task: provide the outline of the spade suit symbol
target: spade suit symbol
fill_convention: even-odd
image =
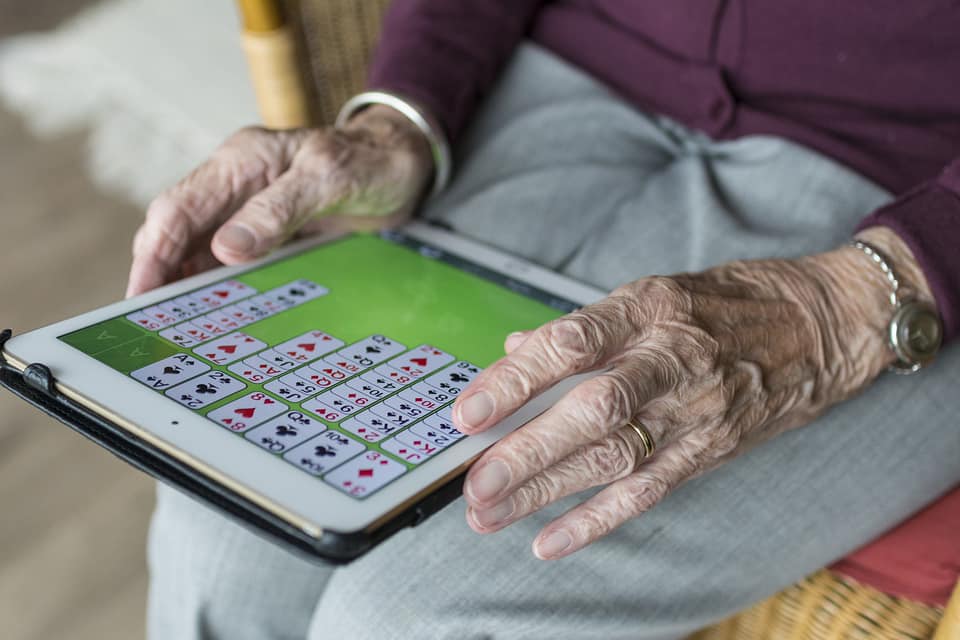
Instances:
[[[178,375],[183,371],[179,367],[175,366],[167,366],[163,369],[163,373],[169,375]]]

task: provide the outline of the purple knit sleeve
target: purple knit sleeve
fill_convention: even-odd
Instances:
[[[960,335],[960,157],[951,163],[937,178],[906,193],[888,205],[871,214],[860,223],[859,229],[880,225],[889,227],[907,243],[917,260],[931,288],[945,327],[945,338],[949,340]]]
[[[379,45],[375,52],[369,75],[369,87],[404,94],[428,109],[445,128],[452,141],[462,132],[480,101],[496,80],[503,66],[526,33],[534,16],[545,0],[395,0],[387,11]]]

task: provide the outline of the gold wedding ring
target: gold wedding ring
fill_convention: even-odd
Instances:
[[[646,427],[641,422],[627,421],[626,426],[632,429],[638,436],[642,444],[644,451],[643,460],[647,459],[654,455],[656,447],[653,439]]]

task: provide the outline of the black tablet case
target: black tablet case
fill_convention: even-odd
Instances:
[[[21,373],[2,356],[3,345],[13,336],[9,329],[0,334],[0,385],[138,469],[235,519],[259,535],[313,561],[344,564],[362,555],[401,529],[419,524],[461,495],[464,475],[459,475],[376,530],[351,533],[324,531],[319,539],[312,537],[229,489],[213,481],[154,446],[58,392],[51,369],[43,364],[31,364]]]

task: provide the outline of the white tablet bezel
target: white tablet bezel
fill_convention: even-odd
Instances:
[[[455,476],[489,446],[551,405],[562,391],[576,382],[571,380],[546,393],[492,429],[456,444],[368,497],[358,500],[345,494],[276,457],[265,455],[259,448],[132,379],[96,361],[57,338],[62,335],[140,309],[336,239],[331,236],[300,241],[251,264],[214,269],[129,299],[12,338],[5,346],[4,355],[20,369],[32,362],[45,363],[52,371],[59,390],[211,478],[227,486],[317,539],[326,530],[348,533],[372,529],[432,489]],[[588,304],[603,297],[606,293],[499,251],[417,221],[401,228],[408,236],[578,304]]]

